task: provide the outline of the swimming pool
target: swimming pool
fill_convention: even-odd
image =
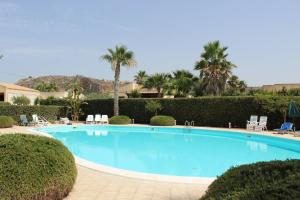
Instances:
[[[191,177],[206,177],[211,178],[220,175],[232,166],[263,161],[293,159],[300,159],[300,141],[286,139],[274,137],[227,131],[190,128],[172,128],[141,126],[135,126],[83,125],[75,128],[71,126],[64,126],[41,128],[36,130],[47,133],[64,143],[75,156],[94,163],[120,169],[152,174]]]

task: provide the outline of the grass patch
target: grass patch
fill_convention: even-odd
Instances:
[[[0,136],[0,200],[61,200],[71,191],[77,175],[77,171],[73,155],[69,151],[62,143],[54,139],[46,137],[29,135],[27,134],[8,134]]]
[[[208,190],[205,195],[199,200],[230,200],[234,199],[245,200],[251,199],[260,200],[270,199],[275,200],[289,200],[300,199],[300,160],[288,160],[286,161],[281,161],[261,162],[248,165],[244,165],[230,169],[221,176],[210,185]]]
[[[150,125],[157,126],[174,126],[175,124],[175,119],[171,116],[157,115],[159,116],[155,116],[150,119]]]
[[[124,125],[131,124],[131,120],[128,116],[122,115],[118,116],[113,116],[113,117],[109,119],[109,124],[122,125]]]

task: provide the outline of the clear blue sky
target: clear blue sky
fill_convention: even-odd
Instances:
[[[102,79],[113,79],[113,73],[107,63],[99,60],[99,56],[105,53],[107,48],[113,47],[117,44],[123,44],[135,52],[139,67],[130,70],[122,69],[121,80],[132,80],[133,75],[139,70],[145,70],[149,73],[160,72],[168,72],[178,69],[187,69],[192,70],[195,62],[199,57],[205,43],[215,40],[220,40],[222,44],[229,47],[230,60],[238,66],[233,72],[252,86],[264,84],[295,82],[300,82],[300,0],[253,0],[249,1],[233,0],[209,0],[205,1],[195,0],[178,1],[174,0],[108,0],[104,1],[98,0],[81,1],[71,0],[41,0],[0,0],[0,54],[4,54],[4,58],[0,62],[0,81],[14,82],[18,79],[28,76],[50,75],[71,75],[78,74]]]

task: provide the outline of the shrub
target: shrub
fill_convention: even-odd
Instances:
[[[23,95],[24,96],[14,96],[12,99],[14,105],[30,105],[30,99]]]
[[[150,101],[147,101],[145,105],[145,109],[151,113],[155,113],[156,116],[157,114],[157,112],[162,109],[162,107],[159,101],[152,100],[148,100]]]
[[[44,117],[48,120],[57,120],[58,117],[62,116],[66,116],[67,110],[67,108],[66,107],[56,106],[23,106],[10,105],[6,106],[0,106],[0,115],[8,116],[12,117],[15,121],[19,122],[20,118],[20,115],[25,114],[23,115],[27,115],[27,117],[31,117],[32,114],[36,114],[40,115]]]
[[[0,116],[0,128],[9,128],[13,126],[14,125],[14,121],[11,117],[7,116]]]
[[[168,116],[158,115],[160,116],[155,116],[150,119],[150,125],[157,126],[171,126],[175,125],[175,120],[172,116]]]
[[[300,105],[300,97],[273,97],[268,96],[262,97],[253,97],[241,96],[239,97],[207,97],[171,99],[152,99],[161,103],[162,109],[158,114],[173,116],[176,120],[177,124],[184,125],[185,121],[195,121],[195,126],[229,127],[227,126],[230,121],[233,127],[245,128],[246,122],[249,119],[250,115],[268,115],[268,129],[271,130],[280,127],[283,121],[282,116],[281,109],[276,107],[278,100],[284,98],[288,103],[291,98],[295,100]],[[145,110],[146,103],[150,99],[120,99],[120,115],[126,115],[134,119],[136,123],[140,123],[144,124],[149,122],[150,119],[153,115]],[[86,101],[89,104],[81,106],[85,115],[92,114],[104,113],[110,116],[113,116],[113,99],[98,99]],[[298,118],[295,124],[300,124],[300,118]],[[275,109],[270,109],[270,106],[265,105],[271,105],[271,107],[275,107]]]
[[[0,192],[1,200],[48,200],[52,199],[59,200],[63,199],[71,191],[77,175],[77,171],[73,156],[65,146],[60,142],[54,139],[40,136],[36,136],[25,134],[8,134],[0,136]]]
[[[261,162],[248,165],[244,165],[230,169],[221,176],[210,185],[208,190],[201,200],[216,200],[247,199],[254,199],[259,200],[268,199],[277,200],[286,199],[284,200],[300,199],[300,160],[289,160],[285,161],[281,161]]]
[[[131,124],[131,119],[127,116],[121,115],[123,116],[113,116],[113,117],[109,119],[109,122],[110,124],[123,125]]]

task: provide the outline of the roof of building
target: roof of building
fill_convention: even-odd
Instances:
[[[13,84],[10,83],[0,82],[0,86],[7,87],[5,88],[17,90],[28,91],[34,92],[38,92],[40,91],[29,88]]]

